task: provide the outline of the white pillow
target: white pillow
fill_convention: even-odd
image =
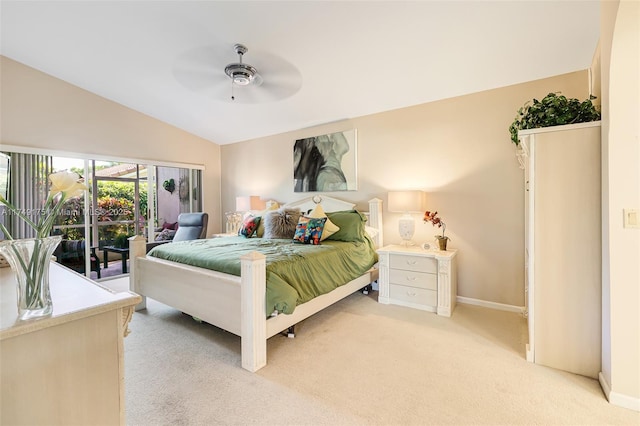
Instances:
[[[365,231],[373,240],[379,234],[379,230],[376,228],[369,226],[365,226]]]
[[[307,217],[314,218],[327,218],[327,221],[325,223],[323,232],[320,241],[323,241],[333,234],[339,231],[340,229],[339,227],[330,221],[320,204],[317,204],[315,208],[307,215]]]

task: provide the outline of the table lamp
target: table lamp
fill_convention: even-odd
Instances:
[[[259,196],[242,196],[240,197],[236,197],[236,212],[245,213],[251,211],[260,210],[264,210],[266,207],[266,201],[261,200]]]
[[[425,204],[425,191],[413,190],[411,191],[393,191],[388,193],[388,210],[391,212],[398,212],[403,214],[399,221],[399,234],[402,239],[402,245],[409,246],[414,244],[412,240],[415,230],[415,219],[411,214],[423,213]]]
[[[261,200],[259,196],[241,196],[236,198],[236,208],[234,212],[225,213],[227,218],[227,225],[226,227],[227,233],[237,233],[246,214],[252,211],[263,210],[266,208],[266,201]]]

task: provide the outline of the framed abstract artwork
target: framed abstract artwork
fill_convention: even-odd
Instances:
[[[311,137],[296,140],[293,148],[294,192],[325,192],[357,190],[357,153],[356,149],[357,139],[357,132],[355,128],[351,130]]]

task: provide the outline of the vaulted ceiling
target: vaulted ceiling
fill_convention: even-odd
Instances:
[[[87,90],[219,144],[226,144],[552,76],[589,68],[599,37],[600,1],[345,1],[36,1],[1,1],[1,54]],[[233,45],[240,42],[249,48],[242,61],[255,67],[263,80],[260,85],[233,88],[224,70],[227,64],[239,61]]]

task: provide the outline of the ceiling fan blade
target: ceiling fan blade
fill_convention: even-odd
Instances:
[[[252,86],[257,87],[262,85],[263,81],[261,74],[257,73],[254,78],[254,79],[251,84]]]
[[[220,68],[219,64],[227,60],[217,47],[212,45],[208,45],[191,49],[178,56],[174,63],[173,70],[173,74],[177,81],[185,87],[191,90],[200,91],[229,77],[224,74],[224,67]]]

